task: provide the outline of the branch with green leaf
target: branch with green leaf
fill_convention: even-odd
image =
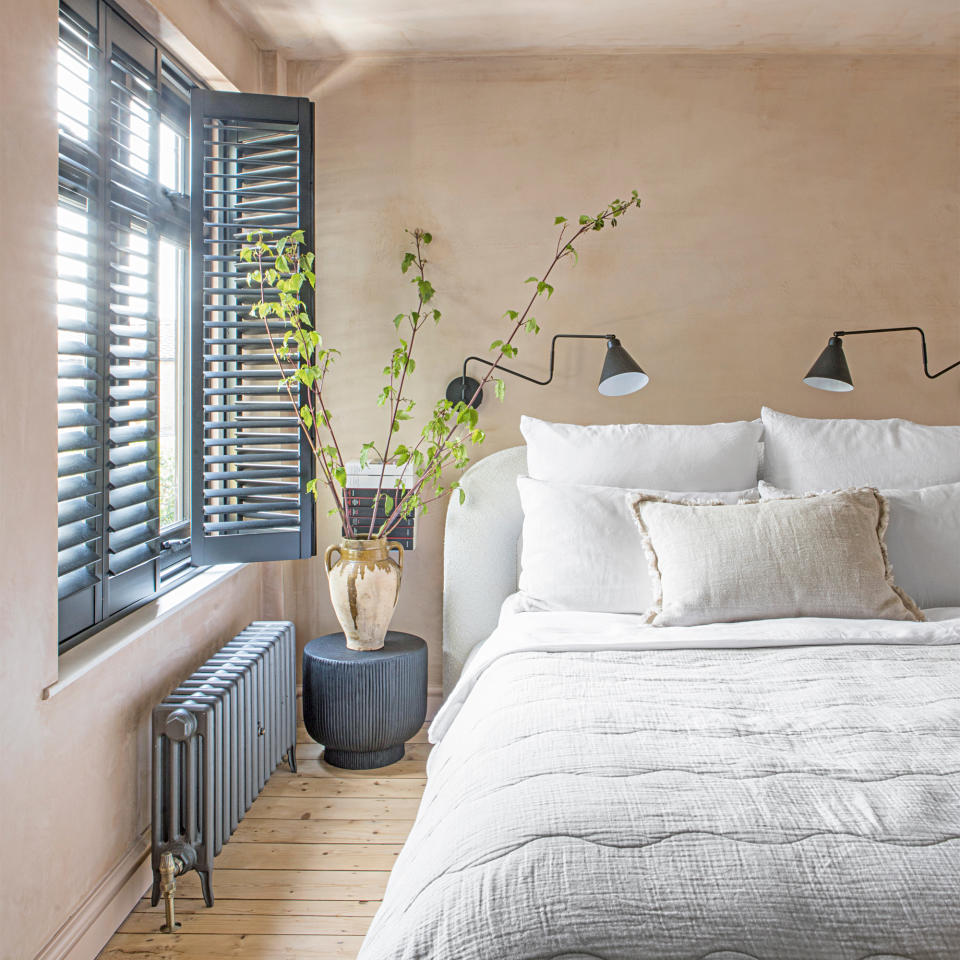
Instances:
[[[387,412],[386,436],[380,448],[373,441],[363,442],[358,456],[362,465],[379,464],[379,477],[369,523],[359,530],[351,521],[342,496],[347,479],[346,466],[325,394],[326,376],[340,352],[325,345],[309,316],[302,296],[305,284],[315,288],[314,255],[305,250],[302,230],[274,239],[270,231],[250,232],[239,258],[254,267],[246,277],[259,294],[250,314],[263,320],[271,350],[280,372],[280,387],[284,389],[318,465],[319,476],[307,485],[316,498],[322,485],[328,487],[333,503],[330,515],[339,514],[346,537],[384,537],[415,511],[426,512],[430,504],[458,490],[461,503],[465,496],[458,479],[444,480],[449,470],[460,472],[469,464],[469,451],[484,441],[477,410],[470,404],[492,379],[497,399],[504,400],[506,386],[496,373],[504,359],[513,360],[519,351],[516,341],[522,332],[536,335],[541,328],[531,311],[539,298],[551,299],[555,289],[549,278],[562,259],[578,260],[577,244],[586,234],[617,226],[620,219],[641,202],[635,189],[628,200],[615,199],[596,215],[581,215],[575,224],[558,215],[553,223],[561,227],[552,259],[542,275],[527,278],[526,283],[536,285],[524,308],[503,313],[508,325],[505,339],[494,340],[490,347],[493,358],[470,402],[437,401],[415,443],[396,443],[405,423],[413,418],[416,402],[404,393],[417,365],[412,354],[423,326],[439,324],[442,315],[435,305],[436,292],[426,273],[426,250],[433,238],[420,228],[409,232],[413,246],[402,257],[401,270],[416,289],[416,307],[393,318],[399,341],[382,372],[386,381],[377,399]],[[389,478],[386,466],[401,467],[401,478]]]

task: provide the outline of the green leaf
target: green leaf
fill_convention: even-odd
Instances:
[[[432,235],[428,232],[424,232],[422,236],[423,242],[428,245],[432,242]]]
[[[505,397],[505,385],[503,380],[498,378],[494,378],[495,395],[498,400],[502,402]]]
[[[332,471],[334,477],[341,487],[345,488],[347,480],[347,476],[345,468],[336,464]]]
[[[300,418],[304,425],[309,430],[313,425],[313,416],[312,412],[308,406],[302,405],[299,412]]]
[[[523,282],[528,283],[538,283],[540,279],[534,276],[530,276]]]
[[[556,216],[554,222],[555,226],[567,222],[567,218],[560,216]]]
[[[592,218],[587,215],[581,215],[579,218],[579,224],[585,225],[591,222]]]
[[[431,283],[427,280],[417,278],[417,282],[419,295],[425,304],[427,302],[434,296],[435,291]]]
[[[466,493],[463,488],[459,488],[459,502],[462,506],[465,501],[466,497]]]
[[[441,316],[441,312],[435,308],[432,315],[435,323],[439,323]]]
[[[393,320],[393,324],[397,330],[401,324],[406,317],[406,315],[402,313],[397,314]]]
[[[390,495],[384,494],[383,499],[385,512],[388,514],[393,512],[394,506],[394,499]]]
[[[492,341],[489,348],[491,351],[495,350],[499,348],[503,345],[503,341],[499,339]]]
[[[407,251],[404,256],[401,265],[401,269],[404,274],[407,273],[411,265],[415,263],[416,258],[414,253]]]
[[[519,315],[517,311],[513,310],[507,310],[503,316],[508,318],[512,321],[515,321]]]
[[[536,321],[534,317],[529,317],[525,324],[525,328],[526,332],[536,334],[540,333],[540,328]]]

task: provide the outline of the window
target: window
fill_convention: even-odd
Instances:
[[[186,380],[188,366],[185,361],[187,288],[186,269],[188,249],[183,244],[161,238],[159,245],[158,276],[158,320],[159,474],[160,520],[161,530],[189,520],[188,506],[189,486],[187,479],[189,458],[189,424],[187,399],[189,395]]]
[[[108,0],[70,0],[61,4],[58,61],[59,177],[58,260],[58,554],[59,642],[62,651],[152,598],[196,564],[305,557],[314,554],[313,498],[305,489],[314,469],[307,444],[287,400],[260,320],[248,315],[254,294],[236,257],[250,229],[304,230],[308,247],[313,243],[313,108],[307,99],[209,92]]]
[[[189,564],[188,298],[187,268],[189,244],[188,151],[190,90],[197,85],[188,72],[114,7],[100,0],[76,0],[61,5],[58,59],[59,183],[58,240],[58,559],[59,637],[62,650],[75,644],[97,626],[141,604]]]

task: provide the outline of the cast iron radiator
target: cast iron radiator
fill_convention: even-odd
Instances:
[[[296,771],[295,631],[291,621],[259,621],[251,624],[154,708],[152,716],[153,774],[152,849],[153,884],[152,903],[156,906],[162,892],[167,901],[167,926],[173,928],[173,892],[176,876],[194,868],[199,873],[205,905],[213,906],[211,875],[214,858],[221,850],[279,762],[286,757],[292,771]]]

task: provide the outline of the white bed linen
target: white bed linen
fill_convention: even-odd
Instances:
[[[928,610],[929,622],[790,620],[654,629],[628,614],[510,613],[470,660],[461,680],[431,728],[434,749],[422,802],[358,960],[956,960],[960,950],[960,608]]]
[[[718,623],[684,627],[654,627],[645,623],[643,615],[566,611],[538,611],[523,594],[514,594],[504,602],[498,627],[486,641],[475,647],[466,661],[460,680],[437,714],[428,732],[430,743],[438,743],[449,730],[460,708],[485,670],[502,657],[519,652],[588,652],[594,650],[734,649],[816,645],[877,644],[908,644],[929,645],[960,644],[960,607],[931,608],[923,611],[928,622],[815,618],[799,618]]]

